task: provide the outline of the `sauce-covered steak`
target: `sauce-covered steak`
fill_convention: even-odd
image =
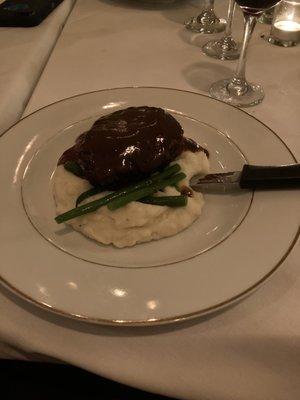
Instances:
[[[195,142],[183,136],[183,129],[176,119],[161,108],[143,106],[139,107],[132,107],[109,114],[98,119],[89,130],[78,137],[74,146],[64,152],[58,163],[63,164],[69,161],[76,162],[81,168],[83,172],[83,177],[93,185],[99,185],[107,189],[117,189],[140,179],[166,166],[185,150],[196,151],[204,149]]]

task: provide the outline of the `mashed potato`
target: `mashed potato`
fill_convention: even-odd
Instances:
[[[193,197],[188,198],[188,203],[186,207],[173,208],[165,206],[157,206],[134,202],[114,211],[110,211],[106,206],[99,209],[95,212],[81,216],[67,222],[77,231],[103,244],[112,244],[120,248],[129,246],[174,235],[191,225],[200,216],[204,202],[202,194],[194,192]],[[75,207],[75,201],[80,194],[92,187],[87,180],[78,177],[67,171],[60,164],[55,171],[53,188],[57,214],[63,213]],[[209,162],[204,152],[196,152],[184,151],[175,162],[181,165],[182,170],[187,176],[186,180],[181,181],[179,186],[187,186],[191,177],[196,174],[207,174],[209,170]],[[178,195],[176,188],[168,187],[161,195]],[[107,194],[107,192],[86,199],[82,204],[94,200]]]

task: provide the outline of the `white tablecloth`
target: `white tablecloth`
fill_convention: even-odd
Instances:
[[[66,19],[74,3],[74,0],[66,0],[56,8],[39,26],[31,28],[24,28],[0,27],[0,90],[1,94],[0,103],[0,133],[4,131],[21,117],[32,92],[36,84],[54,45],[60,33]]]
[[[298,244],[274,277],[252,296],[228,310],[202,319],[171,326],[132,329],[94,326],[58,317],[25,303],[2,288],[0,295],[0,338],[6,343],[30,353],[47,355],[82,367],[107,377],[148,390],[184,399],[231,400],[298,400],[300,396],[300,272],[299,268],[300,250]],[[211,82],[231,75],[235,63],[215,61],[202,55],[198,46],[210,38],[191,34],[183,29],[182,21],[197,11],[196,4],[188,1],[167,2],[156,7],[142,6],[141,2],[109,0],[78,0],[28,105],[26,114],[54,101],[82,92],[111,87],[134,85],[162,86],[206,92]],[[254,81],[262,82],[267,94],[262,105],[247,110],[275,130],[287,143],[299,159],[300,153],[300,118],[299,114],[300,94],[299,65],[300,47],[287,49],[271,46],[259,38],[259,32],[268,30],[267,26],[259,26],[255,32],[249,56],[248,75]],[[225,0],[216,1],[219,14],[225,15]],[[241,37],[241,17],[239,13],[234,29]]]

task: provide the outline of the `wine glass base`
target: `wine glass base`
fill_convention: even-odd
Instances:
[[[218,19],[213,23],[205,23],[199,22],[199,18],[197,17],[192,17],[191,19],[185,22],[185,26],[187,29],[197,33],[201,33],[208,34],[218,33],[224,31],[226,26],[226,21],[223,19]]]
[[[224,79],[226,80],[221,80],[213,84],[210,89],[210,95],[214,98],[238,107],[248,107],[256,105],[262,102],[264,98],[264,92],[261,85],[254,84],[248,83],[247,91],[243,94],[239,95],[235,95],[228,91],[228,85],[233,80],[229,79]]]
[[[266,35],[262,34],[261,37],[269,43],[275,45],[283,47],[292,47],[297,45],[298,43],[297,41],[291,40],[283,40],[275,37],[271,35]]]
[[[203,53],[207,55],[208,56],[221,60],[234,60],[239,58],[240,52],[240,45],[235,42],[232,38],[225,38],[215,41],[210,41],[203,46],[202,49]]]

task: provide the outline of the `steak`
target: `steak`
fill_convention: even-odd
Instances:
[[[75,162],[80,166],[83,173],[82,177],[86,179],[94,186],[100,186],[105,189],[114,190],[122,187],[148,176],[166,166],[180,155],[184,150],[199,151],[204,149],[191,139],[183,137],[183,129],[177,120],[170,114],[161,108],[143,106],[139,107],[130,107],[99,118],[93,125],[90,130],[80,135],[77,139],[74,146],[64,152],[57,164],[63,164],[69,161]]]

